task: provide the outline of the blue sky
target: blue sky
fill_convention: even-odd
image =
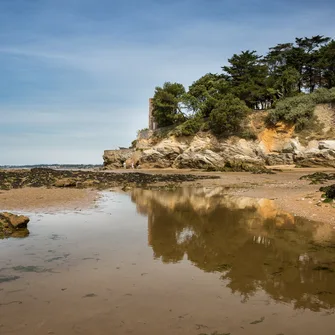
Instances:
[[[312,1],[286,0],[128,0],[0,0],[0,164],[71,163],[101,163],[103,150],[126,146],[136,137],[136,130],[147,127],[148,100],[153,94],[155,86],[160,86],[166,81],[177,81],[187,86],[206,72],[219,73],[221,68],[234,53],[249,49],[265,53],[269,47],[278,43],[294,41],[294,38],[320,34],[335,38],[335,2],[326,0]]]

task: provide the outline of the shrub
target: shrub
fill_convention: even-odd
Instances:
[[[270,125],[275,125],[277,122],[282,121],[296,125],[296,129],[299,130],[303,129],[312,117],[314,112],[315,104],[311,96],[309,95],[299,95],[294,97],[288,98],[278,102],[275,109],[269,112],[268,116],[267,121]]]
[[[228,93],[223,100],[219,101],[217,105],[211,113],[210,118],[210,127],[215,135],[224,135],[229,136],[229,135],[238,133],[241,129],[243,123],[247,115],[250,110],[243,101],[236,97]]]
[[[258,138],[256,133],[251,129],[249,128],[245,128],[247,129],[242,129],[240,134],[238,135],[242,138],[248,140],[257,140],[257,138]]]
[[[200,130],[204,132],[209,131],[210,129],[210,125],[208,121],[204,121],[202,125],[201,126]]]
[[[329,89],[323,88],[321,88],[312,93],[310,95],[315,104],[324,103],[330,103],[335,102],[335,88]]]
[[[294,97],[287,98],[278,102],[275,109],[269,112],[267,119],[267,123],[271,125],[275,125],[279,121],[283,121],[287,123],[295,124],[297,131],[302,130],[312,119],[314,115],[314,111],[316,104],[321,103],[331,103],[335,102],[335,88],[329,89],[321,88],[310,94],[301,94]]]
[[[204,123],[204,122],[201,118],[195,117],[186,121],[180,125],[175,128],[172,133],[176,136],[191,136],[196,134],[201,128]]]

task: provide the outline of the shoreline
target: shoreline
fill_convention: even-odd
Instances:
[[[248,172],[206,172],[195,170],[152,169],[148,170],[111,170],[99,172],[118,179],[103,189],[97,188],[88,182],[86,188],[68,187],[25,187],[8,190],[0,190],[0,210],[35,211],[52,212],[66,210],[79,210],[92,208],[99,195],[99,190],[120,192],[127,191],[137,187],[153,188],[196,187],[202,187],[211,188],[220,187],[224,188],[224,193],[242,197],[274,200],[277,207],[294,215],[304,217],[314,221],[329,223],[335,226],[335,204],[325,204],[320,201],[321,197],[320,187],[332,184],[335,181],[330,181],[323,184],[312,184],[307,180],[299,180],[301,176],[315,172],[335,172],[335,169],[323,168],[285,169],[274,174],[252,174]],[[149,182],[137,183],[136,178],[143,182],[143,178]]]

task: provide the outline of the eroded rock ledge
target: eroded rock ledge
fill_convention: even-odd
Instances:
[[[228,162],[228,165],[243,163],[253,166],[257,166],[294,165],[302,167],[314,167],[318,166],[327,167],[335,167],[335,140],[311,141],[305,146],[301,145],[298,138],[290,138],[288,135],[288,130],[278,128],[275,134],[271,135],[271,139],[263,134],[261,140],[248,140],[237,138],[232,138],[224,140],[217,140],[214,136],[205,133],[186,138],[179,138],[172,136],[163,140],[156,144],[140,142],[135,150],[106,150],[104,153],[104,165],[105,169],[109,169],[122,168],[125,162],[128,169],[132,163],[140,166],[144,168],[189,168],[202,169],[210,167],[224,168]]]
[[[105,170],[125,167],[130,168],[132,164],[146,168],[191,168],[195,169],[212,168],[221,169],[225,168],[226,164],[238,166],[242,163],[257,167],[262,166],[291,165],[301,167],[335,167],[335,110],[333,106],[328,104],[319,104],[315,110],[316,123],[308,129],[302,132],[297,132],[294,125],[279,122],[274,126],[270,127],[264,122],[266,114],[259,112],[250,116],[248,128],[253,135],[248,139],[232,136],[228,138],[218,138],[209,132],[200,132],[192,136],[177,137],[171,133],[159,129],[147,136],[143,136],[139,133],[136,143],[136,147],[132,149],[106,150],[103,157]]]

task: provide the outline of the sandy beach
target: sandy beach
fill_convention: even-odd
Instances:
[[[106,172],[116,185],[102,189],[70,187],[26,187],[0,191],[0,209],[29,216],[29,236],[23,239],[7,238],[0,241],[0,324],[1,334],[22,334],[31,335],[80,333],[88,335],[113,333],[121,335],[131,334],[148,335],[251,334],[330,334],[334,328],[335,298],[333,285],[335,272],[333,252],[335,237],[334,206],[320,202],[320,185],[311,185],[309,180],[299,180],[300,177],[316,170],[283,171],[272,174],[231,173],[214,173],[186,170],[140,170],[150,175],[145,177],[137,171],[121,176],[113,176],[112,171]],[[200,177],[219,177],[210,179],[185,178],[185,173]],[[156,181],[145,185],[135,182],[144,180]],[[119,170],[117,175],[125,173]],[[120,177],[121,182],[114,182]]]
[[[188,170],[161,170],[153,169],[151,170],[126,170],[127,176],[138,172],[156,176],[189,174],[199,177],[219,177],[215,179],[200,179],[192,181],[172,181],[162,181],[162,176],[157,183],[149,183],[144,187],[179,187],[183,186],[202,187],[225,187],[225,193],[248,197],[259,198],[267,198],[275,201],[278,207],[295,215],[322,222],[330,223],[335,225],[335,211],[334,204],[325,204],[320,201],[321,197],[320,187],[332,184],[331,181],[324,184],[311,184],[309,180],[300,180],[299,178],[307,174],[323,171],[328,172],[335,172],[331,169],[289,169],[273,174],[253,174],[246,172],[235,172],[223,173]],[[94,201],[99,195],[97,190],[89,188],[81,189],[63,187],[65,188],[24,187],[24,188],[0,191],[0,210],[47,211],[84,209],[94,205]],[[123,182],[108,189],[124,191],[138,186],[136,184]],[[124,174],[122,170],[104,172],[107,174],[111,173]],[[123,184],[127,184],[127,189],[121,190]]]
[[[97,191],[88,189],[55,188],[51,189],[43,188],[30,188],[15,189],[4,191],[0,191],[0,210],[37,212],[39,211],[48,212],[60,211],[68,210],[66,211],[85,209],[92,207],[95,201],[98,197]]]

